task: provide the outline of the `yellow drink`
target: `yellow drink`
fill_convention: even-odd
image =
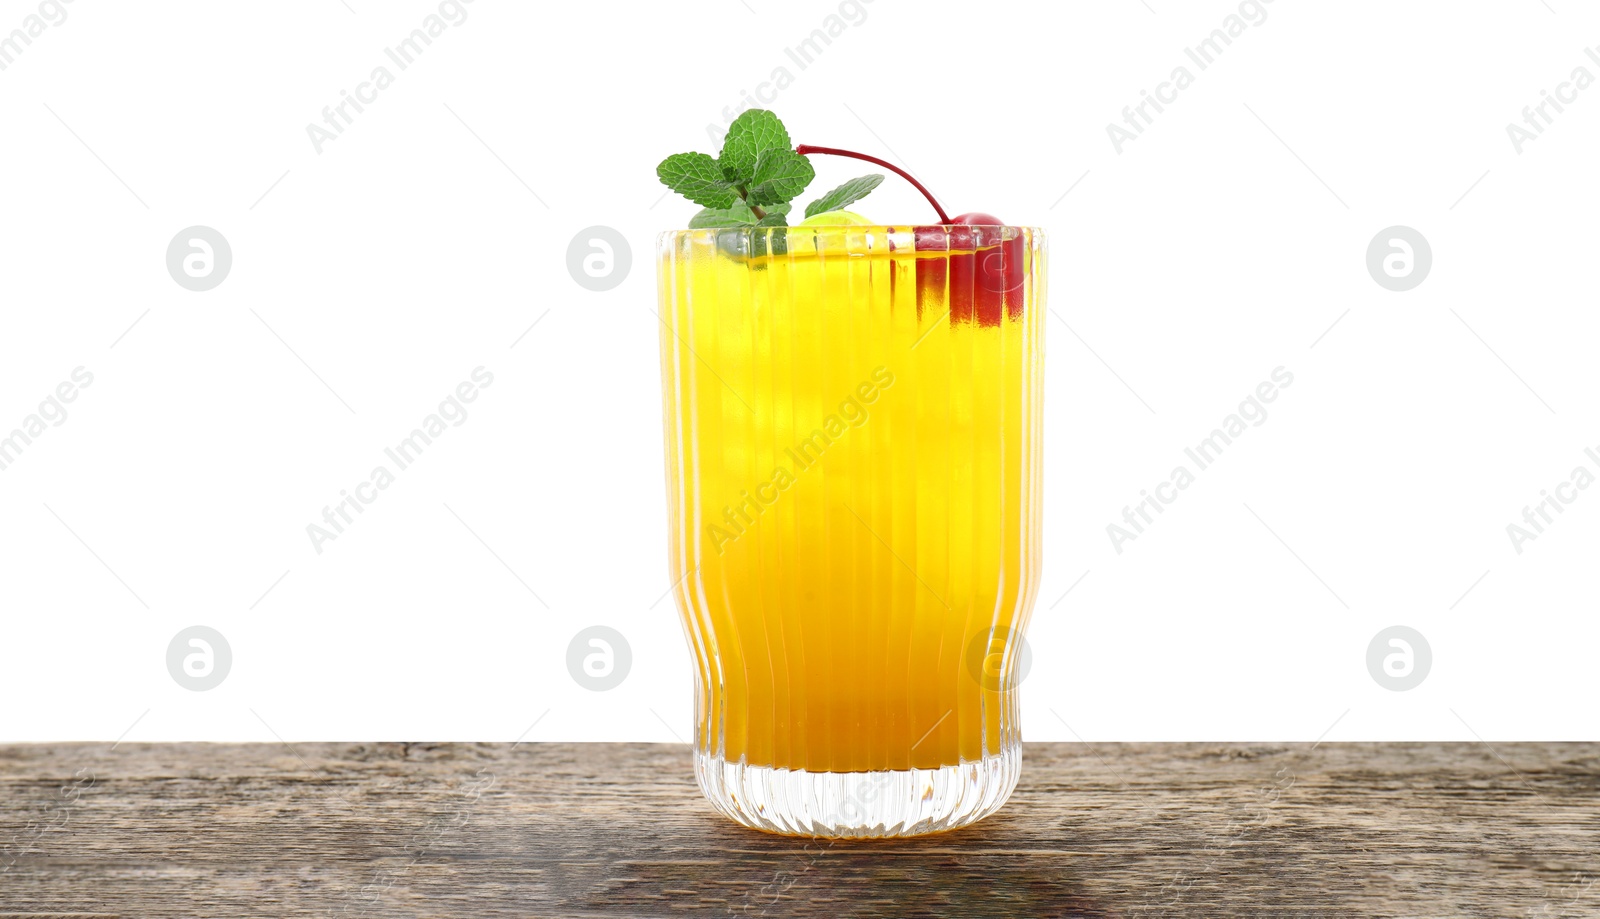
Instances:
[[[966,233],[854,226],[688,231],[663,235],[659,255],[671,574],[697,665],[697,746],[703,771],[724,766],[837,774],[937,770],[1018,755],[1016,680],[1022,633],[1038,584],[1043,241],[1037,230],[969,227]]]

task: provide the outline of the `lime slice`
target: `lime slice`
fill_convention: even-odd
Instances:
[[[818,214],[802,221],[796,225],[802,227],[821,226],[875,225],[872,220],[850,211],[839,210]]]

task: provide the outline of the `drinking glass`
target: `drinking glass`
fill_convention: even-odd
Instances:
[[[1018,781],[1021,753],[1016,687],[1027,664],[1023,634],[1040,578],[1040,461],[1045,244],[1039,229],[1005,226],[828,226],[682,230],[659,236],[658,265],[671,581],[696,666],[695,766],[700,787],[716,809],[744,825],[777,833],[832,837],[908,836],[965,826],[999,809]]]

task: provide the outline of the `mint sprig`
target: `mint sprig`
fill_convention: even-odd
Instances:
[[[729,127],[719,157],[701,153],[680,153],[667,157],[656,167],[660,182],[704,208],[691,219],[690,228],[761,226],[785,226],[794,200],[814,180],[815,170],[807,157],[794,150],[788,132],[775,113],[754,108],[739,115]],[[883,175],[868,175],[846,182],[810,204],[805,211],[807,217],[842,208],[868,195],[883,179]]]

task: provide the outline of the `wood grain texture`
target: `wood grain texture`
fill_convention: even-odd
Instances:
[[[693,784],[689,748],[675,745],[159,745],[0,745],[0,915],[104,917],[389,916],[711,917],[1420,916],[1600,916],[1600,744],[1385,744],[1379,745],[1029,744],[1020,787],[1004,811],[973,828],[917,840],[835,843],[768,836],[742,829],[710,811]]]

